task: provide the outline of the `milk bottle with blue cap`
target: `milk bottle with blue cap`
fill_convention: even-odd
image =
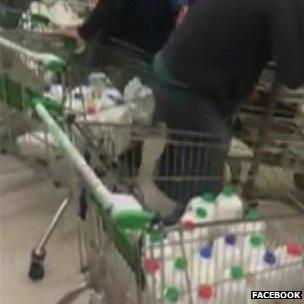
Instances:
[[[192,288],[196,288],[201,285],[204,284],[211,284],[215,282],[215,263],[213,254],[213,250],[212,246],[203,246],[195,252],[193,259],[192,271],[191,272],[192,284]]]
[[[223,280],[217,285],[216,294],[216,303],[221,304],[233,304],[235,303],[242,304],[246,302],[247,294],[247,288],[244,269],[239,266],[232,266],[224,271]]]
[[[223,237],[217,238],[214,242],[213,246],[214,254],[214,258],[216,266],[216,274],[217,278],[221,276],[224,269],[226,269],[232,265],[238,264],[240,260],[241,255],[240,251],[238,247],[238,240],[237,236],[233,234],[230,234]]]
[[[235,192],[234,188],[231,186],[226,186],[221,193],[217,196],[216,201],[217,205],[216,206],[216,220],[225,220],[238,219],[242,218],[243,212],[243,205],[241,200],[237,194]]]
[[[251,290],[278,290],[279,275],[276,268],[277,266],[277,258],[274,252],[266,250],[266,251],[261,252],[260,256],[256,260],[254,255],[250,261],[249,260],[248,267],[248,272],[252,274],[252,278],[250,286]]]

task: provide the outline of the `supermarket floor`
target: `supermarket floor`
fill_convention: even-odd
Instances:
[[[51,304],[60,298],[62,294],[80,281],[76,235],[74,209],[69,207],[48,246],[45,267],[46,274],[43,281],[34,284],[27,276],[30,253],[33,246],[38,240],[48,223],[52,215],[66,194],[66,190],[56,188],[36,174],[29,168],[19,161],[12,157],[2,155],[0,159],[1,165],[1,264],[1,304]],[[260,205],[263,214],[280,214],[290,212],[290,207],[280,205],[276,202],[269,203]],[[292,230],[297,233],[304,230],[304,223],[295,222],[289,227],[275,227],[275,230],[285,231]],[[84,293],[75,304],[87,304],[89,295]],[[271,176],[264,171],[264,177],[267,181],[272,180]],[[283,185],[288,178],[286,174],[283,179]],[[261,183],[266,187],[266,181]]]
[[[20,162],[10,156],[1,156],[1,277],[1,304],[30,304],[53,303],[60,298],[63,293],[80,282],[77,245],[76,241],[74,209],[68,209],[52,238],[48,248],[45,266],[46,275],[43,281],[34,284],[27,276],[31,249],[38,240],[50,220],[52,215],[66,194],[64,189],[56,189],[51,183],[44,180]],[[88,303],[88,295],[84,294],[76,303]]]

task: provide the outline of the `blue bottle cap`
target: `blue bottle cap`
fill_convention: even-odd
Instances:
[[[226,235],[225,238],[225,243],[229,245],[235,245],[236,243],[236,235],[232,234],[228,234],[230,235]]]
[[[202,247],[199,251],[201,258],[208,259],[210,259],[212,255],[212,247],[210,246],[205,246],[207,247]]]
[[[274,265],[276,262],[276,257],[274,253],[269,251],[268,251],[264,254],[263,258],[264,262],[270,265]]]
[[[82,93],[80,92],[75,92],[74,94],[74,98],[77,99],[82,99]]]

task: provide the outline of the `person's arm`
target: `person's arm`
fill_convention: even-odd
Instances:
[[[276,59],[278,76],[280,81],[290,88],[296,88],[304,83],[304,5],[302,0],[275,0],[275,9],[272,22],[273,42],[274,54]]]
[[[176,16],[176,24],[177,26],[180,25],[186,16],[188,12],[189,6],[189,0],[167,0],[171,9]]]
[[[88,40],[94,37],[98,32],[102,31],[106,31],[107,28],[119,10],[122,0],[100,0],[87,19],[82,26],[78,27],[78,32],[82,39]]]

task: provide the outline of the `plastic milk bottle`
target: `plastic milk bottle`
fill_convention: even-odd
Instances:
[[[246,300],[247,296],[247,288],[246,284],[245,273],[242,267],[238,266],[232,266],[224,272],[223,281],[217,285],[216,296],[216,303],[219,304],[234,304],[232,303],[244,304]]]
[[[283,290],[296,290],[294,289],[300,290],[303,288],[304,278],[304,263],[303,248],[301,248],[300,244],[294,243],[290,243],[278,248],[276,252],[278,259],[278,263],[279,267],[281,267],[279,271],[281,279],[279,288]]]
[[[221,193],[217,196],[216,200],[217,204],[216,209],[216,219],[219,220],[239,219],[242,217],[243,213],[243,205],[241,200],[237,194],[235,193],[234,188],[230,186],[226,186]]]

